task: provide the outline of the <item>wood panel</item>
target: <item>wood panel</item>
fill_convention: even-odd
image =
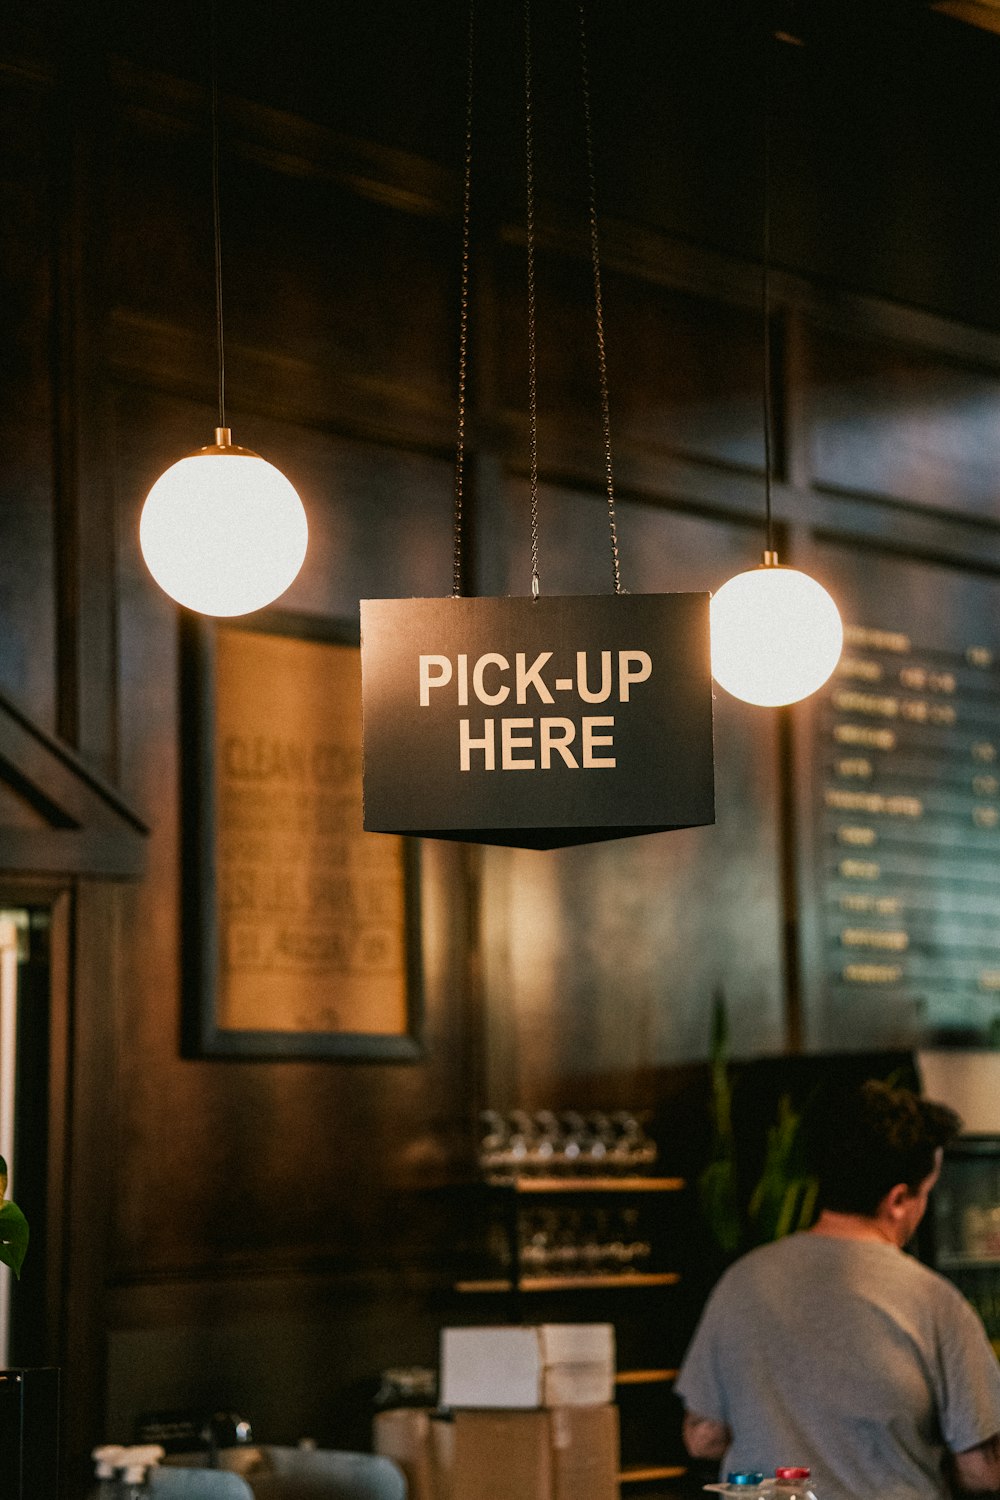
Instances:
[[[729,1004],[734,1050],[751,1054],[781,1047],[783,1038],[778,748],[776,723],[717,691],[715,701],[717,817],[716,826],[543,855],[509,850],[487,850],[483,869],[484,979],[489,1029],[488,1092],[496,1107],[547,1106],[556,1090],[569,1108],[573,1089],[590,1094],[612,1076],[615,1090],[638,1088],[645,1069],[705,1055],[713,991],[721,986]],[[753,557],[753,534],[670,511],[625,502],[617,507],[624,584],[633,591],[709,589]],[[607,593],[611,581],[606,502],[592,495],[545,486],[541,495],[540,573],[544,592]],[[498,591],[528,592],[530,521],[525,487],[511,486],[501,532],[508,571],[497,580]]]
[[[55,544],[53,525],[53,375],[50,359],[54,287],[51,230],[46,190],[51,188],[53,139],[52,98],[38,79],[8,74],[1,79],[0,102],[5,145],[0,172],[0,303],[3,307],[4,357],[0,364],[0,445],[5,456],[0,479],[0,597],[7,622],[19,627],[0,630],[0,685],[47,731],[56,729]]]
[[[814,328],[811,337],[808,414],[811,433],[811,474],[816,485],[851,495],[868,495],[978,518],[996,525],[996,500],[1000,467],[1000,378],[992,371],[941,359],[936,353],[891,346]]]
[[[100,781],[65,745],[44,733],[0,695],[0,838],[6,869],[64,875],[70,873],[99,873],[113,879],[142,874],[144,827],[110,787]]]
[[[81,1487],[88,1470],[86,1456],[103,1418],[107,1358],[105,1293],[107,1268],[104,1226],[109,1222],[118,1182],[107,1170],[108,1160],[116,1160],[122,1122],[116,1107],[120,1098],[114,1062],[118,1011],[125,998],[120,987],[121,966],[118,945],[121,889],[105,882],[82,880],[74,886],[71,964],[74,1002],[70,1011],[55,1011],[64,1029],[56,1044],[55,1060],[66,1062],[69,1100],[65,1115],[65,1138],[55,1143],[53,1169],[61,1154],[62,1180],[53,1175],[52,1184],[61,1187],[60,1215],[56,1220],[61,1235],[63,1300],[60,1310],[59,1360],[68,1392],[64,1405],[65,1465],[74,1487]],[[59,1103],[55,1118],[60,1120],[63,1104]]]
[[[400,1193],[447,1175],[453,1153],[461,1152],[465,1117],[466,1033],[461,1016],[464,906],[461,850],[425,856],[422,878],[426,996],[427,1059],[400,1069],[371,1064],[183,1062],[179,1058],[181,975],[179,882],[185,879],[180,843],[178,657],[178,611],[152,583],[138,554],[135,529],[144,488],[159,466],[185,448],[182,433],[195,427],[199,409],[188,403],[122,392],[118,471],[122,580],[121,683],[133,710],[123,734],[122,780],[150,820],[150,881],[126,898],[125,984],[132,1001],[119,1015],[125,1143],[112,1265],[116,1278],[128,1281],[177,1271],[197,1277],[216,1267],[352,1264],[399,1255],[400,1237],[424,1232],[401,1211]],[[446,466],[431,458],[340,441],[329,435],[262,420],[253,440],[297,482],[310,517],[311,543],[306,569],[280,605],[329,618],[356,618],[359,595],[440,592],[450,574],[449,475]],[[154,1177],[143,1167],[153,1155],[163,1158]],[[166,1155],[157,1148],[166,1133],[173,1144]],[[337,1164],[317,1173],[315,1162]]]
[[[615,447],[628,452],[671,453],[728,467],[761,471],[763,465],[761,320],[756,311],[690,295],[612,270],[603,274],[609,386]],[[539,430],[539,460],[543,469],[557,462],[570,436],[580,448],[584,433],[592,439],[591,467],[600,474],[602,457],[596,330],[592,270],[586,258],[549,252],[536,254]],[[525,253],[513,245],[504,251],[499,270],[500,319],[505,333],[499,347],[498,399],[508,413],[525,413],[528,387]]]
[[[308,1436],[324,1446],[363,1450],[370,1446],[373,1404],[380,1370],[403,1365],[435,1366],[443,1306],[441,1282],[407,1265],[361,1277],[303,1276],[300,1272],[260,1279],[256,1274],[171,1280],[114,1290],[111,1299],[107,1431],[129,1432],[140,1414],[159,1411],[210,1413],[219,1407],[246,1415],[260,1440],[294,1444]]]
[[[458,242],[432,199],[401,188],[376,190],[376,173],[400,169],[384,154],[347,170],[330,135],[302,130],[283,117],[243,109],[221,121],[220,192],[228,393],[236,428],[241,408],[274,411],[308,402],[329,421],[341,391],[349,387],[353,421],[365,423],[364,408],[398,407],[398,420],[412,407],[425,418],[444,407],[451,427],[455,370],[453,333],[457,310]],[[117,201],[105,249],[112,271],[114,358],[132,373],[146,347],[159,383],[166,376],[214,392],[214,291],[211,184],[207,102],[200,93],[173,95],[165,83],[125,74],[123,108],[137,91],[144,108],[118,137],[110,163]],[[203,365],[180,360],[176,377],[170,367],[172,337],[187,341],[195,334],[204,338]]]

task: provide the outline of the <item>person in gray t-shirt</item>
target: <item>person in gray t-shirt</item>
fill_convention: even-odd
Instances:
[[[722,1470],[774,1472],[777,1466],[807,1465],[819,1500],[943,1500],[957,1489],[980,1492],[1000,1489],[1000,1367],[974,1309],[950,1282],[903,1251],[925,1213],[928,1196],[939,1174],[943,1147],[961,1128],[953,1110],[872,1081],[831,1110],[819,1147],[820,1215],[813,1228],[756,1249],[730,1267],[710,1295],[675,1386],[685,1406],[684,1438],[692,1457],[722,1460]]]

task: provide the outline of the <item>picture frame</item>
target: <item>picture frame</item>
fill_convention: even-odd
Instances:
[[[186,615],[182,634],[184,990],[181,1049],[189,1056],[211,1057],[407,1061],[423,1055],[418,841],[363,831],[362,763],[359,629],[349,624],[271,610],[216,622]]]

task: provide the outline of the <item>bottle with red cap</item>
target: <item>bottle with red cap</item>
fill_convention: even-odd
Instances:
[[[818,1500],[810,1483],[810,1468],[795,1466],[776,1467],[774,1479],[766,1483],[764,1487],[768,1495],[775,1500]]]

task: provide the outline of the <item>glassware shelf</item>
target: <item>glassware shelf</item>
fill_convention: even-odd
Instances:
[[[935,1262],[935,1268],[941,1271],[976,1269],[982,1268],[987,1269],[1000,1267],[1000,1255],[989,1256],[954,1252],[941,1252]]]
[[[680,1177],[605,1176],[585,1177],[534,1177],[522,1176],[514,1178],[486,1178],[487,1185],[491,1187],[511,1189],[520,1195],[570,1193],[652,1193],[679,1192],[685,1188],[686,1180]]]
[[[677,1479],[683,1477],[687,1471],[686,1467],[675,1465],[643,1465],[626,1467],[619,1474],[619,1482],[623,1484],[638,1483],[666,1479]]]
[[[680,1274],[675,1272],[596,1275],[530,1276],[522,1277],[515,1287],[510,1278],[491,1278],[459,1281],[455,1285],[456,1291],[463,1293],[509,1293],[516,1290],[522,1292],[541,1292],[565,1290],[581,1291],[602,1289],[607,1290],[673,1285],[680,1281]]]
[[[626,1369],[617,1371],[615,1379],[617,1385],[641,1385],[663,1383],[672,1383],[676,1378],[678,1371],[674,1369]]]

